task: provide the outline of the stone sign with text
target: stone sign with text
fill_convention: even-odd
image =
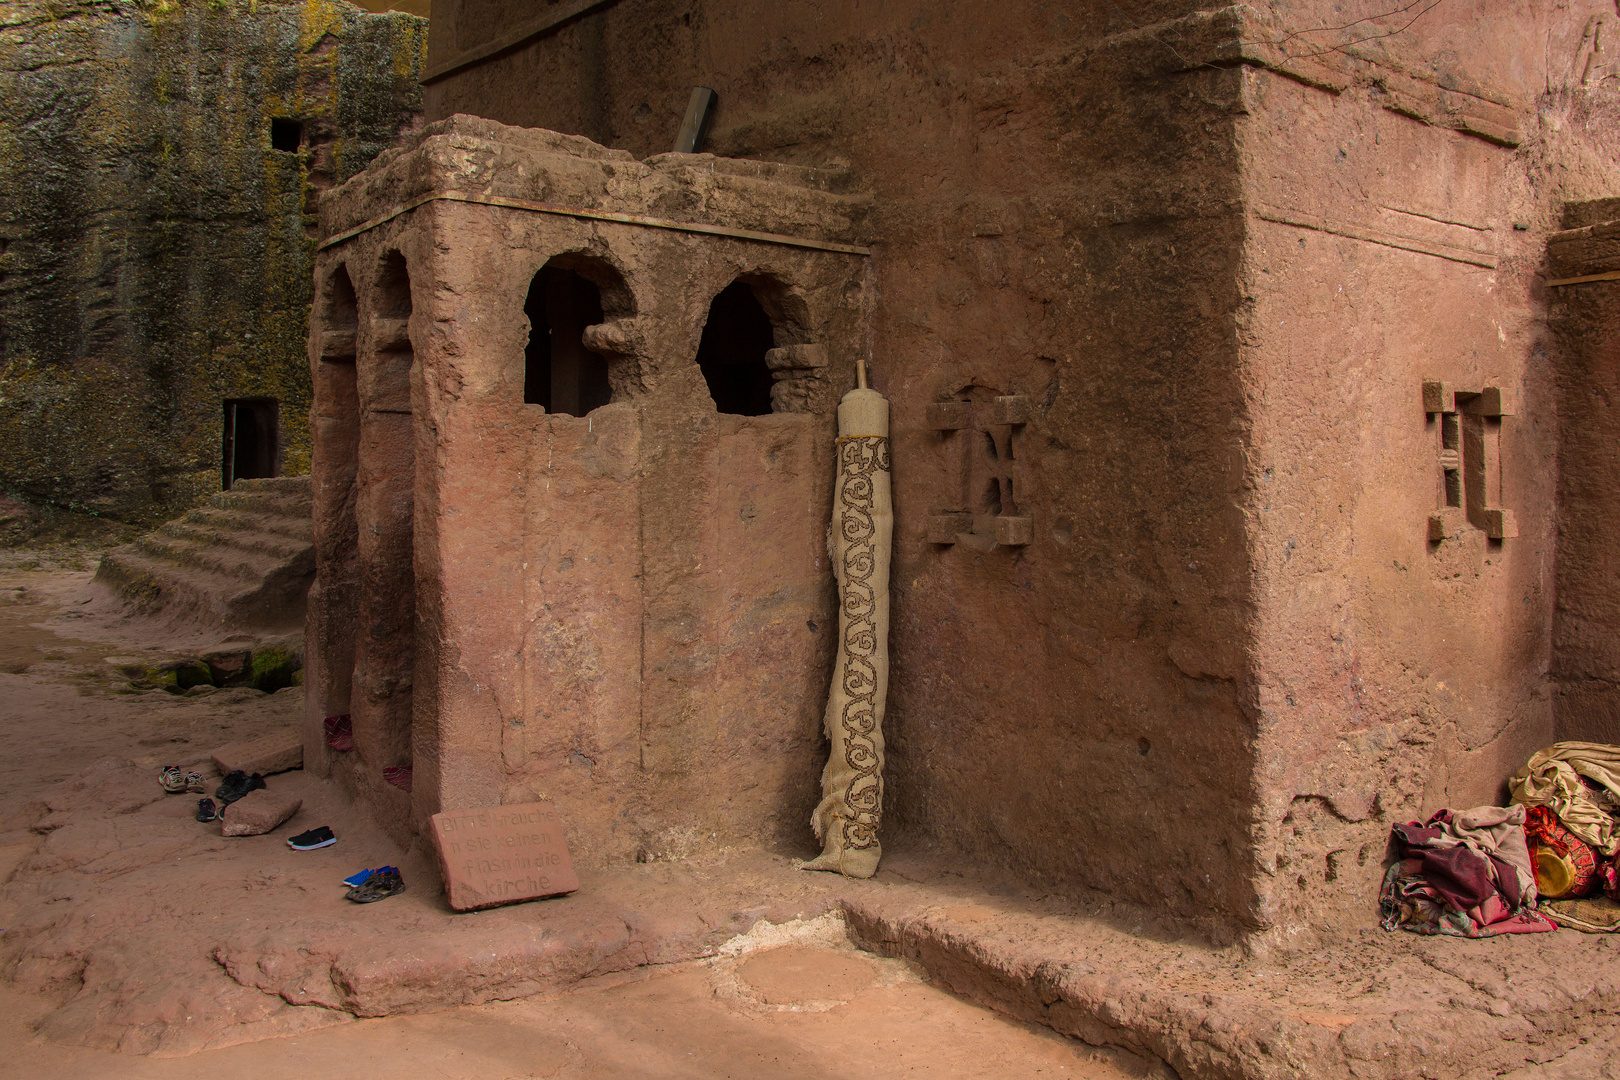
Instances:
[[[579,884],[565,844],[561,822],[552,803],[542,802],[442,812],[431,817],[432,832],[450,907],[465,911],[557,895],[578,890]]]

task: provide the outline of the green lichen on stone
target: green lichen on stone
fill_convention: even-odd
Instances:
[[[302,658],[295,653],[279,646],[268,646],[254,651],[251,663],[252,677],[249,685],[266,693],[272,693],[301,681],[298,677],[302,669]]]
[[[211,672],[206,664],[195,660],[175,660],[153,667],[138,665],[127,665],[120,670],[127,677],[132,688],[145,690],[160,689],[177,695],[197,686],[210,686],[214,684]]]
[[[219,488],[223,403],[228,398],[272,397],[279,401],[283,474],[308,472],[310,383],[306,349],[318,192],[360,171],[417,118],[427,23],[411,15],[367,13],[341,0],[13,0],[0,24],[0,274],[0,492],[43,506],[142,524],[172,516]],[[303,142],[295,153],[272,149],[269,128],[276,117],[302,122]]]

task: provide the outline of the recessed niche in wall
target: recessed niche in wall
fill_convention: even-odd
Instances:
[[[765,358],[774,345],[773,325],[749,283],[738,280],[720,292],[711,303],[696,358],[718,412],[750,416],[772,413],[771,398],[772,375]]]
[[[303,142],[303,125],[299,120],[287,118],[273,118],[270,122],[270,139],[272,150],[296,154]]]
[[[548,263],[532,280],[524,311],[530,322],[530,336],[525,352],[524,402],[542,406],[549,412],[580,417],[613,399],[606,359],[583,345],[583,330],[604,320],[601,293],[597,285],[569,268]]]

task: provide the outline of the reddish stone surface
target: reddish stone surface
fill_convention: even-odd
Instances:
[[[850,383],[864,297],[861,257],[841,252],[448,202],[327,249],[312,345],[320,431],[314,481],[319,578],[311,599],[306,751],[380,806],[397,828],[423,828],[433,812],[553,799],[569,808],[569,841],[593,860],[630,860],[698,836],[796,843],[817,797],[818,738],[836,621],[824,540],[832,480],[834,385]],[[582,140],[464,118],[427,129],[388,167],[335,191],[329,226],[340,231],[369,219],[400,187],[461,191],[481,183],[458,148],[476,144],[508,157],[500,197],[625,208],[660,217],[707,202],[716,224],[844,244],[865,207],[838,172],[674,156],[645,165]],[[604,321],[585,330],[588,345],[606,357],[615,400],[577,418],[525,402],[526,297],[537,270],[556,256],[600,286]],[[790,350],[778,358],[781,411],[759,416],[718,414],[694,356],[711,299],[742,277],[776,323],[773,344]],[[364,437],[367,372],[405,348],[413,348],[407,383],[377,423],[415,418],[414,502],[398,484],[407,460]],[[354,709],[355,756],[335,760],[315,737],[320,718]],[[403,251],[412,283],[409,312],[396,291],[390,252]],[[382,783],[383,769],[409,763],[414,773],[409,796]],[[357,320],[358,395],[350,397],[347,326]],[[346,279],[356,284],[356,311],[343,300]]]
[[[219,748],[212,753],[211,759],[222,775],[239,770],[248,774],[268,775],[301,768],[303,761],[302,733],[296,728],[289,729],[256,739]]]
[[[1565,205],[1620,193],[1613,71],[1594,46],[1615,16],[1595,0],[1564,8],[1464,0],[1415,22],[1350,22],[1326,3],[1221,7],[1169,2],[1135,15],[1071,5],[795,4],[767,23],[741,0],[721,0],[695,21],[654,6],[615,5],[429,83],[430,117],[467,113],[596,140],[452,120],[322,201],[332,236],[435,188],[461,187],[567,205],[871,244],[859,266],[734,241],[440,203],[323,251],[320,281],[344,264],[364,297],[390,244],[419,270],[416,498],[415,812],[549,796],[564,801],[593,861],[679,847],[690,836],[749,838],[801,853],[823,748],[814,731],[829,659],[830,574],[819,558],[829,469],[824,400],[761,418],[715,414],[694,361],[708,301],[739,275],[774,275],[805,308],[772,310],[778,345],[826,345],[828,390],[847,388],[857,353],[892,402],[895,526],[885,848],[935,847],[1077,897],[1094,888],[1154,906],[1214,933],[1348,925],[1375,883],[1390,820],[1499,800],[1510,772],[1561,730],[1612,731],[1616,601],[1593,552],[1613,519],[1606,450],[1575,471],[1582,505],[1555,503],[1563,403],[1588,402],[1577,446],[1607,445],[1590,378],[1554,355],[1542,262]],[[608,357],[615,400],[580,419],[518,406],[527,282],[554,256],[601,259],[605,319],[591,346]],[[1492,537],[1465,513],[1430,541],[1430,517],[1449,521],[1439,462],[1443,422],[1422,408],[1425,381],[1506,391],[1516,411],[1482,425],[1483,498],[1515,513],[1518,536]],[[517,4],[444,2],[435,10],[429,68],[517,23]],[[719,91],[707,158],[663,155],[694,83]]]
[[[431,818],[431,831],[448,901],[455,910],[471,910],[575,892],[580,886],[564,839],[562,823],[551,803],[541,802],[438,813]]]
[[[303,799],[269,789],[259,789],[226,806],[221,817],[222,825],[221,831],[224,836],[252,836],[268,833],[287,821],[301,808]]]

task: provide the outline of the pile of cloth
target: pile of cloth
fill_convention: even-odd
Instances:
[[[1387,868],[1380,896],[1380,922],[1384,929],[1474,938],[1552,931],[1555,925],[1536,911],[1537,889],[1525,832],[1526,809],[1522,806],[1438,810],[1426,823],[1410,822],[1393,826],[1391,842],[1395,857]]]
[[[1560,925],[1588,932],[1620,931],[1620,746],[1581,742],[1560,742],[1538,752],[1510,779],[1511,806],[1438,811],[1428,821],[1399,824],[1392,828],[1391,853],[1380,893],[1380,923],[1386,929],[1475,938],[1549,931]]]
[[[1541,898],[1541,913],[1559,924],[1590,932],[1620,931],[1620,746],[1572,741],[1559,743],[1537,752],[1510,782],[1513,803],[1527,807],[1525,828],[1531,860]]]

